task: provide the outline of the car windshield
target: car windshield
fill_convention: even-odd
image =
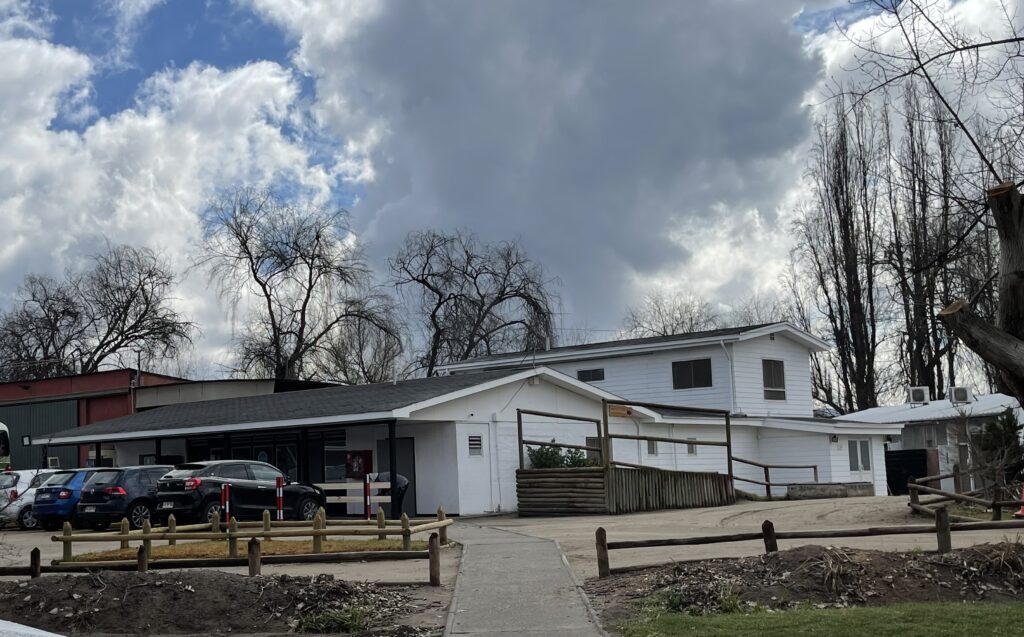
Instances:
[[[18,475],[11,473],[0,473],[0,489],[5,489],[10,488],[16,485],[18,481]]]
[[[122,471],[100,470],[102,471],[97,471],[87,480],[87,485],[92,486],[104,486],[117,484],[120,480],[123,473]]]
[[[178,479],[191,477],[196,475],[206,467],[203,465],[181,465],[166,473],[161,479]]]
[[[44,484],[44,486],[58,486],[68,484],[73,478],[76,472],[70,471],[65,472],[58,472],[52,475]]]

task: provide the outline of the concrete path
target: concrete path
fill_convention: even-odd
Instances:
[[[479,526],[469,522],[459,522],[450,528],[450,536],[465,546],[445,636],[491,634],[495,637],[534,636],[595,637],[605,635],[593,618],[593,613],[556,543],[550,540]]]

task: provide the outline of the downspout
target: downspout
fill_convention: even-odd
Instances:
[[[720,339],[719,343],[729,363],[730,377],[730,413],[736,413],[735,402],[735,374],[734,370],[733,359],[725,345],[724,339]]]

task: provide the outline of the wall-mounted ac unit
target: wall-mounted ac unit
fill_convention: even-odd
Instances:
[[[955,404],[969,403],[973,402],[973,394],[969,387],[961,387],[955,386],[950,388],[949,394],[951,398],[951,402]]]
[[[47,457],[47,468],[52,469],[60,469],[60,457]]]
[[[908,404],[926,404],[930,401],[929,388],[927,387],[908,387]]]

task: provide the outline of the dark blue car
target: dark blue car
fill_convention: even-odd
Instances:
[[[73,527],[79,528],[80,523],[76,514],[77,507],[84,484],[96,470],[95,468],[57,471],[41,486],[37,488],[33,507],[36,517],[42,527],[49,531],[56,530],[62,526],[65,521],[70,521]]]

